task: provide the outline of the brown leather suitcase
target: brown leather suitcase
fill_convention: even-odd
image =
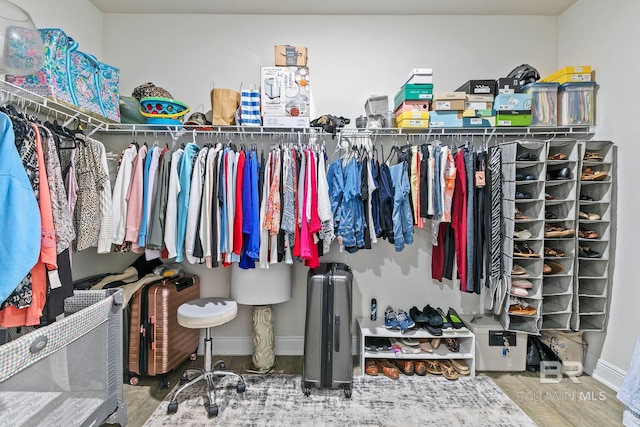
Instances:
[[[200,297],[199,275],[184,275],[177,278],[166,279],[148,284],[135,292],[131,299],[130,305],[129,347],[128,360],[129,382],[133,385],[137,384],[140,376],[162,376],[162,387],[168,388],[169,384],[166,374],[179,366],[190,357],[194,359],[199,341],[199,330],[186,328],[179,325],[177,321],[177,309],[181,304]]]

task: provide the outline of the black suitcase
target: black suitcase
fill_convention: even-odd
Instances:
[[[303,369],[303,392],[307,397],[310,393],[312,386],[331,389],[342,388],[346,397],[350,399],[352,392],[353,368],[352,343],[352,275],[350,267],[341,263],[329,263],[308,271],[307,301],[305,331]]]

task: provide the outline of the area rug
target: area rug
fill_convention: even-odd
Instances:
[[[312,387],[310,396],[306,397],[302,391],[301,377],[297,375],[245,375],[246,393],[238,394],[235,387],[236,381],[230,378],[222,378],[217,385],[218,416],[214,420],[207,417],[207,401],[204,381],[185,390],[178,396],[179,407],[175,414],[166,414],[171,392],[145,423],[144,427],[174,426],[187,427],[200,427],[205,425],[240,426],[419,426],[425,425],[445,427],[476,426],[498,427],[525,426],[535,426],[534,422],[487,377],[463,377],[456,381],[450,381],[441,377],[402,377],[395,381],[382,376],[374,377],[357,376],[353,378],[352,397],[348,400],[341,390],[326,390]]]

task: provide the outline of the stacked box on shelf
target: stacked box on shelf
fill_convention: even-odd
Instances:
[[[567,83],[560,85],[558,99],[558,121],[560,125],[595,125],[595,96],[596,82],[576,82],[574,83]]]
[[[463,113],[465,109],[466,97],[466,92],[455,91],[457,92],[442,92],[434,94],[429,120],[429,126],[438,128],[447,127],[463,127]]]
[[[550,82],[534,82],[526,85],[522,87],[522,93],[531,94],[532,98],[532,113],[531,126],[545,126],[552,127],[557,126],[557,121],[558,87],[558,83]]]
[[[532,98],[531,94],[521,93],[514,93],[512,94],[498,94],[494,101],[494,108],[496,111],[496,120],[499,127],[527,126],[531,125],[532,116],[531,112],[532,106]]]
[[[429,102],[433,97],[433,84],[428,82],[432,81],[432,73],[431,69],[413,69],[409,75],[405,83],[394,97],[394,111],[396,118],[396,126],[399,128],[408,128],[419,129],[428,128],[429,124]]]
[[[522,85],[519,79],[512,78],[508,78],[504,77],[506,78],[501,78],[497,79],[497,86],[498,94],[507,94],[520,93]]]
[[[468,95],[466,97],[465,108],[463,115],[463,127],[494,127],[496,123],[495,110],[493,110],[494,95]]]
[[[540,82],[554,82],[559,84],[579,82],[592,82],[592,71],[591,66],[585,65],[583,66],[569,66],[562,68],[550,75],[540,79]]]
[[[262,120],[265,127],[279,127],[290,128],[309,127],[310,105],[310,87],[309,70],[306,66],[307,62],[307,49],[299,46],[275,46],[275,66],[267,67],[261,67],[260,81],[261,85],[260,99]]]

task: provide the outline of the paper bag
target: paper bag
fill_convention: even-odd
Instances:
[[[212,124],[220,126],[231,125],[235,125],[235,114],[240,104],[240,93],[234,90],[219,88],[215,88],[211,91],[212,113]]]

